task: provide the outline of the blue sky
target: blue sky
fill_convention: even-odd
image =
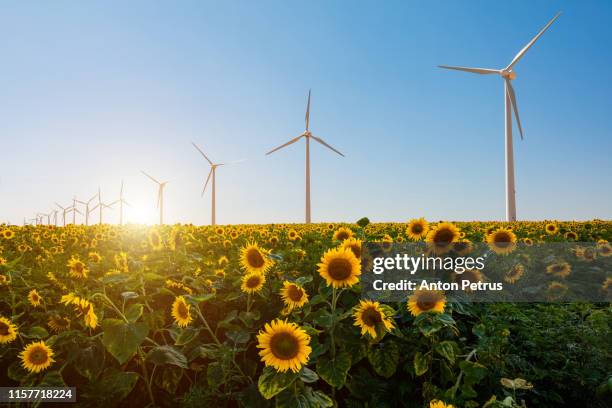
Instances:
[[[80,200],[92,196],[100,185],[104,200],[115,200],[123,178],[127,200],[132,203],[127,220],[154,222],[156,187],[139,173],[141,169],[170,182],[166,190],[167,222],[209,223],[210,195],[199,196],[208,168],[189,143],[196,140],[215,161],[247,160],[218,170],[218,223],[302,222],[304,210],[304,148],[303,141],[267,157],[263,153],[303,132],[306,94],[312,88],[311,130],[347,155],[344,159],[316,144],[312,148],[313,221],[353,221],[364,215],[375,221],[403,221],[413,217],[460,220],[492,220],[504,218],[503,84],[500,78],[440,70],[438,64],[500,68],[508,64],[521,47],[560,9],[564,13],[516,67],[515,88],[526,138],[515,142],[518,219],[611,219],[612,83],[606,74],[612,64],[612,3],[605,1],[561,2],[327,2],[238,1],[226,2],[108,2],[43,1],[3,3],[0,7],[1,62],[0,67],[0,220],[20,223],[23,217],[49,210],[55,201],[67,205],[75,194]],[[116,220],[116,211],[108,213],[109,221]]]

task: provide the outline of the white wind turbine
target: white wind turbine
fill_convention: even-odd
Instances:
[[[130,206],[130,204],[124,199],[123,192],[124,188],[124,184],[123,179],[121,183],[120,194],[119,199],[110,204],[110,206],[111,206],[115,204],[119,204],[119,221],[120,225],[123,225],[123,206],[124,204]]]
[[[216,164],[211,161],[206,155],[201,148],[197,146],[193,141],[192,144],[210,165],[210,169],[201,194],[203,196],[206,190],[208,183],[212,177],[211,189],[212,187],[211,198],[212,202],[211,207],[211,225],[216,225],[216,171],[217,167],[222,166],[227,164],[225,163],[220,163]],[[242,162],[242,160],[226,163],[229,164],[234,164]]]
[[[296,142],[302,138],[304,138],[306,143],[306,174],[305,213],[305,223],[311,223],[311,205],[310,182],[310,140],[311,138],[326,147],[338,154],[344,157],[342,153],[328,144],[322,139],[312,134],[309,129],[310,104],[311,96],[311,91],[309,90],[305,120],[305,130],[303,133],[284,144],[266,153],[267,156],[272,153]]]
[[[512,110],[522,139],[523,139],[523,132],[519,116],[517,103],[515,93],[511,83],[516,77],[516,73],[514,67],[524,55],[554,22],[561,15],[560,11],[549,21],[535,37],[521,49],[507,67],[500,69],[472,68],[455,66],[439,65],[440,68],[462,71],[479,74],[498,74],[504,79],[505,109],[505,150],[506,172],[506,221],[516,221],[515,186],[512,129]]]
[[[56,206],[58,206],[62,211],[62,226],[66,227],[66,215],[69,210],[69,207],[64,207],[59,204],[56,202],[55,201]]]
[[[97,195],[92,196],[89,200],[85,202],[78,200],[75,201],[85,206],[85,225],[88,226],[89,224],[89,215],[93,210],[94,209],[90,209],[91,200],[92,201],[99,195],[95,194]]]
[[[160,211],[159,216],[159,224],[163,226],[163,210],[164,208],[163,193],[168,181],[162,182],[159,181],[154,178],[145,172],[141,170],[142,173],[147,177],[157,184],[158,184],[157,207],[158,207]]]
[[[93,211],[97,209],[98,209],[99,213],[99,225],[102,225],[103,221],[103,209],[107,208],[110,209],[112,208],[112,204],[106,204],[102,202],[101,197],[101,191],[100,186],[97,194],[94,198],[97,196],[98,200],[98,203],[90,210]]]

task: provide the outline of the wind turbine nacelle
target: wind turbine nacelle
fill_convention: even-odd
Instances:
[[[502,71],[501,72],[501,76],[510,80],[512,80],[516,79],[517,76],[515,71],[513,70],[504,70]]]

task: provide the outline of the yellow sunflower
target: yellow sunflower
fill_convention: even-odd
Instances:
[[[57,333],[68,330],[70,328],[71,322],[67,317],[63,317],[58,315],[54,315],[49,318],[49,319],[47,323],[51,330]]]
[[[417,241],[427,236],[429,229],[429,223],[422,217],[418,219],[413,219],[409,221],[406,233],[409,239]]]
[[[87,278],[89,271],[85,264],[76,256],[73,255],[69,261],[67,265],[70,269],[70,276],[80,279]]]
[[[190,310],[191,306],[188,304],[183,296],[177,296],[172,305],[172,309],[171,314],[178,326],[183,328],[187,326],[191,323],[193,319],[191,315]]]
[[[8,285],[9,281],[8,277],[5,275],[0,274],[0,286],[6,284]]]
[[[28,298],[27,296],[29,302],[33,307],[37,307],[41,305],[42,298],[39,294],[36,289],[32,289],[28,294]]]
[[[455,407],[451,404],[447,404],[444,402],[437,400],[431,400],[429,404],[429,408],[453,408]]]
[[[255,272],[251,272],[243,276],[241,286],[241,290],[246,293],[254,293],[258,292],[262,289],[266,279],[264,275],[260,273]]]
[[[348,228],[344,227],[340,227],[334,232],[333,237],[334,240],[343,241],[349,238],[352,238],[354,234],[352,230]]]
[[[493,251],[498,254],[507,254],[512,252],[516,247],[516,242],[517,238],[513,231],[502,227],[497,229],[497,230],[486,236],[486,241],[491,249]]]
[[[599,254],[604,257],[608,257],[612,255],[612,247],[609,243],[605,243],[605,244],[598,245]]]
[[[19,356],[22,362],[22,366],[29,371],[33,373],[38,373],[48,368],[55,361],[53,358],[54,353],[52,349],[43,342],[45,341],[41,341],[37,342],[33,342],[26,346]]]
[[[157,251],[162,249],[164,245],[163,242],[161,235],[157,229],[151,229],[148,235],[148,239],[149,243],[153,250]]]
[[[525,269],[523,265],[521,264],[516,264],[505,274],[504,279],[507,283],[513,284],[517,281],[523,276]]]
[[[13,238],[14,238],[15,234],[14,231],[13,231],[9,229],[5,229],[2,235],[3,235],[5,239],[9,240]]]
[[[341,248],[348,249],[352,251],[356,258],[360,259],[362,254],[362,240],[355,238],[349,238],[345,240],[341,243]]]
[[[295,323],[292,323],[278,319],[270,323],[266,323],[264,329],[260,331],[257,337],[258,343],[257,348],[261,349],[259,353],[261,360],[267,366],[271,366],[281,373],[290,370],[296,373],[300,371],[302,367],[308,363],[308,359],[312,350],[310,346],[310,336]]]
[[[572,269],[570,264],[566,262],[557,262],[547,266],[546,271],[549,274],[551,274],[558,277],[564,278],[568,276],[571,272]]]
[[[413,316],[417,316],[424,312],[430,312],[443,313],[446,303],[446,299],[443,293],[444,292],[432,290],[417,290],[409,297],[407,305],[408,310]]]
[[[467,255],[472,252],[474,248],[472,242],[467,239],[461,239],[461,240],[453,243],[453,251],[458,254],[458,255],[463,256]]]
[[[287,232],[287,237],[290,241],[294,241],[298,239],[299,238],[299,234],[293,229],[292,229]]]
[[[426,241],[429,245],[428,246],[434,254],[439,255],[449,252],[452,248],[452,244],[459,240],[459,230],[453,223],[447,222],[442,222],[432,229],[430,229],[426,237]]]
[[[218,260],[217,262],[219,266],[219,267],[223,268],[224,267],[229,263],[229,258],[228,260],[227,256],[221,256]]]
[[[545,226],[545,230],[547,234],[552,235],[556,234],[558,232],[559,228],[557,224],[555,223],[547,223]]]
[[[15,340],[17,336],[17,327],[8,319],[4,317],[0,316],[0,344],[6,344],[11,342]]]
[[[101,255],[97,252],[90,252],[88,255],[89,260],[94,263],[99,263],[102,259]]]
[[[361,266],[360,261],[351,250],[342,248],[335,248],[326,251],[318,265],[318,272],[326,281],[327,285],[335,288],[350,287],[357,283],[361,274]]]
[[[0,256],[0,265],[6,265],[7,263],[7,262],[6,258]]]
[[[366,300],[361,300],[358,306],[356,306],[353,316],[355,320],[354,325],[361,328],[361,335],[369,334],[374,339],[380,334],[390,331],[394,328],[394,322],[391,320],[392,316],[388,316],[386,312],[381,307],[379,303]]]
[[[257,245],[258,244],[253,242],[247,244],[245,247],[241,248],[240,263],[243,269],[248,273],[257,273],[264,274],[272,267],[273,261],[268,256],[268,252]]]
[[[287,307],[289,311],[301,307],[308,302],[308,296],[305,290],[299,285],[288,281],[284,281],[283,286],[280,291],[280,294],[282,298],[284,303]]]

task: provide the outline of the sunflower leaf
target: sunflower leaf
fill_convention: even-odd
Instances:
[[[258,383],[258,389],[262,396],[267,399],[271,399],[288,387],[299,377],[299,373],[295,373],[290,371],[284,373],[278,372],[273,367],[266,367],[259,378]]]
[[[187,359],[184,354],[179,351],[171,346],[166,345],[153,348],[146,356],[146,361],[156,365],[172,365],[177,366],[183,368],[188,368]]]
[[[147,336],[149,329],[146,323],[125,323],[124,321],[116,319],[106,319],[102,321],[103,336],[102,342],[109,353],[121,364],[127,362]]]
[[[321,357],[317,362],[316,369],[319,376],[326,382],[334,387],[339,388],[345,384],[348,372],[351,366],[351,358],[349,354],[345,352],[338,353],[333,360],[326,357]]]
[[[399,348],[395,342],[391,341],[384,343],[384,347],[372,347],[368,352],[368,359],[376,372],[378,374],[383,377],[388,378],[392,376],[395,372],[400,358],[400,352]]]

